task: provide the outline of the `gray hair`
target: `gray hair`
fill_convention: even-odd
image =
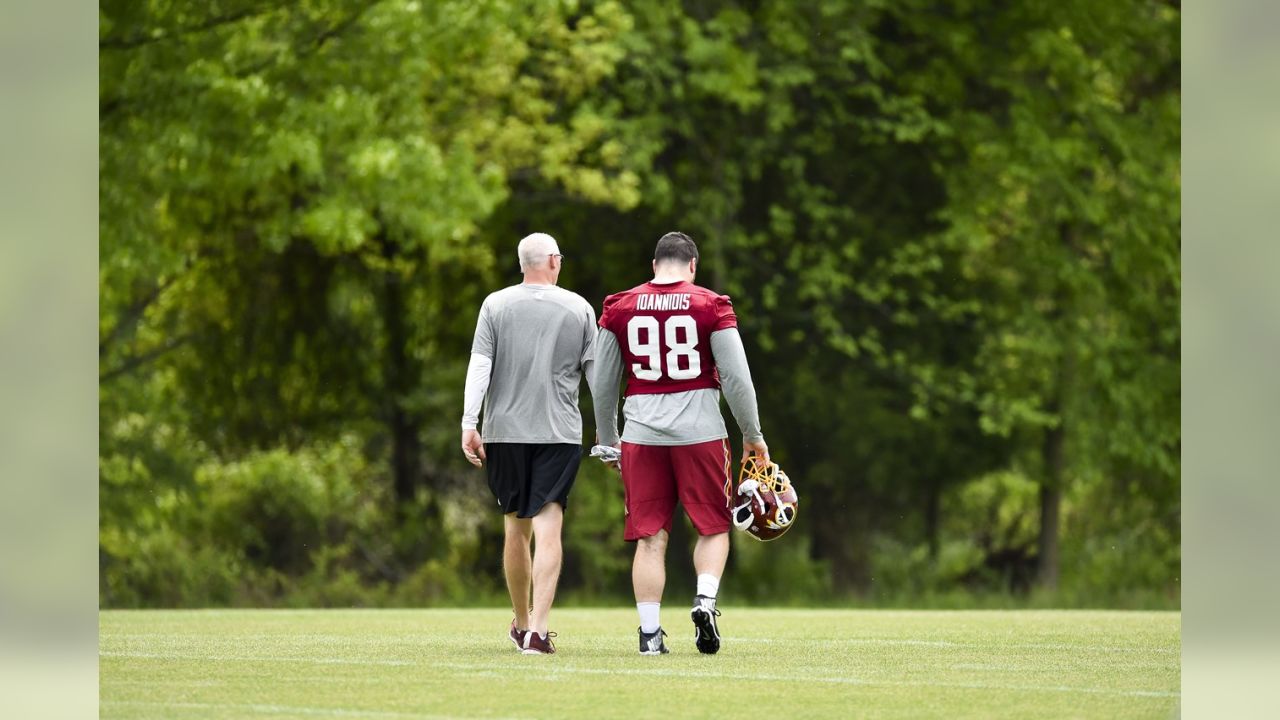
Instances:
[[[519,243],[517,251],[521,270],[526,271],[543,267],[548,263],[550,255],[559,253],[558,244],[552,236],[544,233],[532,233],[522,239]]]

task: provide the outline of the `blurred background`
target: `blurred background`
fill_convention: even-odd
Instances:
[[[951,607],[1030,606],[1172,608],[1180,607],[1180,6],[1176,1],[1068,0],[1061,2],[675,2],[124,2],[99,3],[99,605],[106,607],[503,605],[500,520],[483,477],[458,452],[463,381],[477,309],[488,292],[519,281],[514,244],[530,231],[554,234],[567,257],[560,283],[592,302],[648,279],[654,242],[668,229],[689,232],[701,246],[700,283],[733,297],[752,367],[767,441],[801,493],[800,524],[768,546],[736,538],[724,589],[733,602]],[[615,474],[585,461],[568,510],[560,603],[629,602],[630,546],[621,540],[622,492]],[[688,526],[678,522],[669,561],[668,598],[692,592]],[[585,438],[595,433],[584,383]]]

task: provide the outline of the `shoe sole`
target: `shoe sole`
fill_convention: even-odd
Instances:
[[[525,649],[520,651],[522,655],[550,655],[555,653],[544,652],[532,649]]]
[[[697,631],[695,639],[695,643],[700,653],[705,654],[716,654],[720,647],[720,641],[710,613],[700,608],[694,608],[691,612],[691,617]]]
[[[669,651],[640,651],[639,654],[643,656],[653,656],[665,654],[669,654]]]

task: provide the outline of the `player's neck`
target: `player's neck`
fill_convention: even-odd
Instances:
[[[688,277],[683,273],[668,271],[655,271],[654,277],[651,283],[663,285],[668,284],[673,284],[681,282],[692,282],[692,278]]]

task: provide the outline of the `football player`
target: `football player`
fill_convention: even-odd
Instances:
[[[728,556],[732,484],[730,478],[730,449],[719,403],[722,389],[743,436],[744,456],[753,452],[768,459],[768,449],[761,431],[754,388],[730,298],[694,284],[699,258],[695,241],[681,232],[670,232],[657,241],[653,262],[654,280],[605,298],[596,345],[592,387],[600,445],[620,447],[626,510],[625,539],[637,543],[633,566],[633,584],[640,621],[639,644],[641,655],[667,654],[659,613],[665,581],[665,552],[677,500],[684,508],[699,535],[693,555],[698,587],[691,612],[698,651],[714,655],[720,647],[716,602],[721,576]],[[618,387],[625,375],[624,432],[619,439],[617,425]]]

